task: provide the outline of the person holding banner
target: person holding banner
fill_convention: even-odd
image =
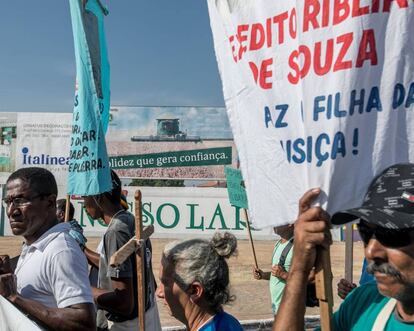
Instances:
[[[157,290],[157,296],[162,299],[169,310],[171,315],[184,324],[189,331],[243,331],[240,323],[232,316],[223,311],[222,305],[234,299],[229,292],[229,270],[226,259],[235,254],[237,246],[237,240],[234,235],[228,232],[221,233],[217,232],[210,241],[199,239],[194,239],[182,241],[177,241],[167,244],[163,253],[160,271],[160,285]]]
[[[357,220],[358,229],[365,246],[365,256],[368,262],[367,271],[375,276],[376,282],[370,282],[355,289],[349,294],[333,316],[334,331],[349,330],[414,330],[414,177],[414,164],[396,164],[386,169],[371,182],[361,207],[335,213],[331,220],[333,224],[338,225]],[[304,194],[299,205],[299,217],[295,224],[295,246],[291,269],[282,302],[274,323],[273,330],[303,330],[305,309],[304,302],[307,276],[315,263],[317,246],[328,248],[331,243],[329,216],[321,207],[311,207],[312,202],[320,193],[320,189],[313,189]]]
[[[95,301],[98,306],[98,327],[104,329],[108,324],[108,330],[114,331],[121,330],[139,330],[138,315],[137,273],[135,254],[131,255],[127,260],[118,267],[111,267],[109,262],[112,255],[116,252],[134,236],[135,230],[135,217],[121,205],[121,182],[116,173],[112,169],[111,174],[113,187],[111,191],[97,195],[84,197],[84,204],[87,214],[94,219],[102,219],[108,227],[99,246],[100,255],[86,248],[84,252],[90,264],[99,269],[98,282],[98,288],[92,288]],[[151,244],[148,239],[145,244],[146,255],[144,257],[146,271],[145,276],[146,304],[145,323],[147,331],[160,331],[161,327],[155,297],[155,281],[152,270],[151,260],[152,256]],[[106,317],[108,323],[102,315]]]
[[[292,254],[293,253],[292,244],[294,229],[293,225],[285,225],[287,226],[274,227],[274,232],[281,237],[276,243],[272,255],[272,268],[270,272],[264,272],[263,270],[254,268],[253,273],[254,278],[258,280],[269,280],[269,287],[271,296],[272,310],[273,315],[275,315],[280,304],[288,275],[289,269],[291,264]],[[282,262],[282,256],[284,257]]]
[[[91,290],[89,286],[87,262],[77,243],[69,234],[70,226],[66,223],[58,223],[56,216],[56,205],[57,187],[55,179],[52,173],[45,169],[34,167],[20,169],[11,174],[6,183],[7,193],[3,200],[3,204],[10,222],[10,226],[14,235],[23,236],[25,240],[15,271],[0,275],[0,294],[16,305],[21,310],[51,330],[95,330],[95,310]]]
[[[294,242],[294,225],[286,225],[284,226],[274,227],[274,232],[281,237],[277,242],[274,248],[272,258],[272,268],[270,272],[264,272],[260,269],[253,268],[253,274],[254,278],[260,280],[260,279],[269,280],[269,286],[271,297],[273,315],[276,314],[281,302],[289,272],[291,264]],[[306,302],[306,306],[313,307],[317,305],[317,301],[315,295],[315,288],[314,284],[315,280],[315,273],[312,269],[308,278],[308,284]]]

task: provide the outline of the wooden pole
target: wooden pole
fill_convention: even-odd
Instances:
[[[253,240],[251,232],[250,224],[248,214],[246,209],[244,207],[243,209],[246,221],[246,226],[248,231],[249,241],[250,243],[253,256],[255,268],[258,269],[258,265],[255,250]]]
[[[64,221],[67,222],[71,221],[69,220],[70,206],[70,195],[67,195],[66,198],[65,215]]]
[[[139,331],[145,331],[145,302],[146,302],[144,285],[145,283],[145,271],[144,258],[145,250],[144,245],[140,245],[139,249],[136,252],[137,283],[138,291],[138,300],[137,298],[138,305]],[[142,239],[143,230],[142,221],[142,195],[140,190],[135,191],[135,228],[136,240],[139,241]]]
[[[353,224],[348,224],[346,225],[345,234],[345,279],[350,282],[352,283],[353,281]]]
[[[333,301],[332,284],[332,276],[330,260],[330,250],[320,247],[318,248],[316,264],[316,272],[315,281],[317,298],[319,299],[320,312],[321,324],[321,331],[333,331],[332,316]]]

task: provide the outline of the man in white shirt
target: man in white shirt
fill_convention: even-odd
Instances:
[[[3,201],[13,234],[23,236],[25,241],[15,272],[0,275],[0,293],[26,313],[51,330],[95,330],[95,310],[91,290],[89,286],[87,262],[76,241],[68,234],[70,226],[64,223],[59,224],[56,215],[56,205],[57,187],[55,179],[51,173],[45,169],[32,167],[20,169],[13,173],[8,179],[6,185],[7,192]]]

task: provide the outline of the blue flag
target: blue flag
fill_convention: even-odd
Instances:
[[[93,195],[108,191],[112,188],[108,158],[105,141],[105,133],[107,129],[109,120],[110,96],[109,84],[110,78],[109,64],[107,56],[106,44],[104,36],[104,16],[109,13],[99,0],[69,0],[74,39],[74,43],[76,62],[76,75],[77,79],[74,106],[70,153],[68,181],[68,194],[85,195]]]

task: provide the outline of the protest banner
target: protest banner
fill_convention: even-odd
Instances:
[[[227,166],[225,169],[227,188],[230,204],[241,208],[248,209],[248,204],[246,192],[242,175],[240,170],[232,168]]]
[[[6,299],[0,295],[0,330],[7,331],[41,331],[46,329],[39,326],[31,320]]]
[[[394,1],[386,0],[365,2],[359,1],[324,1],[320,0],[288,1],[268,1],[208,0],[208,4],[216,54],[223,85],[224,97],[246,184],[252,222],[257,227],[281,225],[293,222],[297,215],[298,200],[305,191],[314,187],[321,187],[323,191],[319,201],[329,212],[360,205],[369,183],[374,176],[391,164],[414,161],[414,78],[414,59],[412,55],[414,16],[414,2],[405,0]]]
[[[109,118],[110,95],[109,84],[109,68],[104,31],[104,16],[108,14],[107,10],[103,7],[99,0],[69,0],[75,48],[76,68],[76,91],[74,105],[72,133],[70,143],[70,151],[68,173],[68,194],[87,195],[93,195],[112,190],[112,186],[107,151],[105,141],[105,133],[108,126]]]
[[[250,226],[250,222],[247,211],[248,205],[247,197],[243,179],[240,169],[234,169],[228,166],[225,169],[227,189],[228,194],[230,203],[233,206],[239,207],[243,209],[244,214],[246,222],[246,227],[251,248],[255,267],[258,269],[258,265],[252,235]]]

